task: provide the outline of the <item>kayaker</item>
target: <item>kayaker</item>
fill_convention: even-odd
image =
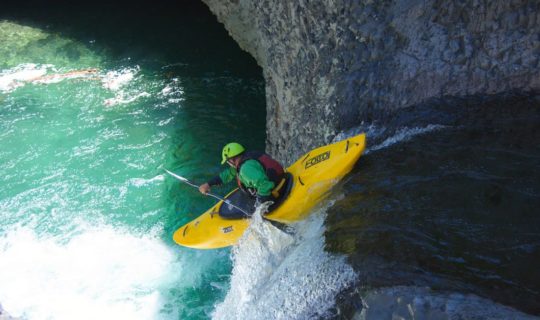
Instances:
[[[199,187],[199,191],[204,194],[208,193],[212,186],[220,185],[228,183],[235,179],[240,189],[250,196],[256,199],[255,205],[257,206],[265,202],[270,201],[277,202],[281,197],[280,191],[285,184],[285,174],[282,165],[268,155],[262,152],[247,152],[241,144],[233,142],[226,145],[222,151],[222,165],[228,163],[229,167],[213,178]]]

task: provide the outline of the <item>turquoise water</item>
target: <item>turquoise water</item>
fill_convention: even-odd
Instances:
[[[0,22],[0,174],[0,302],[13,315],[34,319],[113,318],[136,319],[167,318],[206,318],[227,292],[231,269],[230,250],[200,251],[184,249],[172,243],[172,233],[176,228],[206,209],[213,201],[163,175],[163,168],[168,168],[197,181],[203,181],[218,171],[221,145],[231,140],[237,140],[252,148],[264,148],[265,133],[264,90],[260,69],[234,43],[199,46],[195,43],[186,44],[199,36],[191,32],[188,38],[171,37],[168,23],[157,24],[151,31],[155,36],[150,40],[169,47],[169,52],[163,54],[154,49],[142,35],[140,40],[127,30],[119,44],[113,36],[104,37],[111,26],[120,27],[120,23],[105,19],[103,25],[85,33],[82,27],[92,16],[85,21],[78,20],[79,26],[55,22],[53,8],[44,8],[45,12],[36,9],[32,19],[9,18]],[[200,34],[227,40],[225,31],[217,27],[217,22],[199,18],[188,22],[199,27]],[[57,75],[97,67],[97,72],[88,76],[56,77],[30,81],[38,76]],[[188,6],[185,13],[175,15],[179,19],[188,19],[194,9]],[[229,59],[218,67],[214,67],[216,57]]]
[[[201,251],[179,247],[170,239],[176,229],[208,208],[215,201],[163,174],[166,167],[199,183],[219,173],[220,151],[225,142],[238,141],[250,149],[264,149],[266,113],[262,72],[249,55],[241,51],[203,4],[194,1],[180,4],[133,4],[128,8],[118,4],[79,4],[61,3],[51,7],[41,3],[22,4],[7,8],[0,21],[0,178],[0,303],[12,316],[33,319],[259,319],[270,317],[276,319],[327,317],[339,291],[352,283],[355,273],[342,256],[335,256],[324,252],[324,210],[319,210],[291,236],[258,219],[236,249]],[[224,187],[212,190],[222,195],[229,190]]]

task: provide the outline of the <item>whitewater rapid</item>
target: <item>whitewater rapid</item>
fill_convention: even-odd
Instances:
[[[158,288],[177,281],[185,264],[176,260],[171,248],[159,242],[155,234],[139,237],[118,229],[105,226],[99,226],[94,228],[85,228],[77,235],[70,239],[38,236],[32,229],[25,227],[13,229],[0,239],[0,276],[2,303],[9,307],[9,311],[12,315],[30,319],[156,319],[159,315],[159,307],[162,303],[162,296]]]
[[[234,247],[232,255],[233,265],[230,288],[224,301],[217,306],[213,315],[213,319],[307,319],[328,316],[328,311],[334,304],[336,295],[354,281],[355,273],[342,256],[335,256],[324,251],[324,207],[315,212],[305,221],[291,226],[291,233],[284,232],[261,218],[259,213],[255,215],[254,219],[238,245]]]

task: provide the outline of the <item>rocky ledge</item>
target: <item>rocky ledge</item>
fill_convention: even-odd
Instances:
[[[252,54],[262,68],[266,84],[267,118],[267,151],[288,164],[302,153],[315,146],[330,142],[339,132],[358,125],[362,122],[380,118],[397,109],[447,97],[481,96],[507,92],[531,92],[540,90],[540,2],[532,0],[496,0],[492,1],[470,0],[455,1],[445,0],[315,0],[203,0],[242,48]]]

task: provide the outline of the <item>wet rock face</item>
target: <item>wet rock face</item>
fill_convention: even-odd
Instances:
[[[540,3],[535,0],[498,0],[492,1],[470,0],[403,0],[313,1],[291,0],[203,0],[244,50],[250,52],[262,67],[266,83],[268,152],[288,164],[311,148],[331,141],[338,132],[375,118],[379,118],[396,109],[421,103],[429,99],[450,96],[485,95],[509,91],[540,91]]]

